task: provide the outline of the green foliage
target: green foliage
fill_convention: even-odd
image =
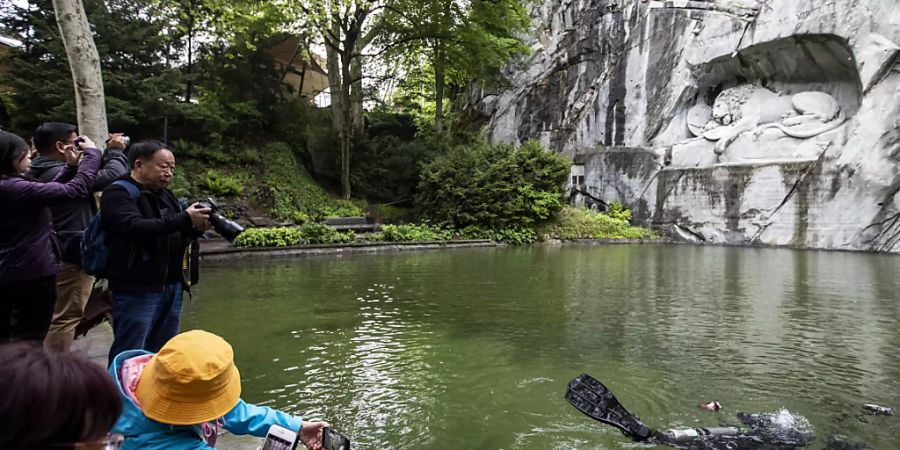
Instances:
[[[295,212],[303,212],[312,216],[317,216],[329,203],[325,192],[315,182],[304,168],[297,163],[290,147],[283,143],[274,143],[265,147],[262,152],[263,169],[264,171],[263,182],[268,199],[272,205],[271,213],[276,217],[283,220],[293,220]]]
[[[566,207],[559,213],[559,220],[542,231],[554,238],[566,240],[585,239],[603,239],[608,238],[612,239],[631,238],[655,238],[656,236],[650,229],[630,226],[628,221],[621,218],[623,214],[621,210],[616,217],[582,208]],[[630,218],[630,211],[627,210]]]
[[[624,207],[622,203],[616,200],[609,204],[609,209],[605,214],[615,219],[621,220],[626,222],[630,222],[632,217],[631,210]]]
[[[403,208],[392,205],[382,204],[376,204],[374,206],[376,217],[383,223],[396,223],[409,221],[413,216],[413,211],[408,208]]]
[[[138,0],[84,0],[84,5],[102,64],[107,116],[110,130],[127,132],[133,139],[162,134],[164,115],[175,110],[175,95],[180,90],[181,76],[178,70],[166,65],[168,46],[165,21],[150,12],[146,3]],[[30,135],[39,123],[49,121],[76,122],[76,107],[71,74],[54,13],[53,3],[49,0],[29,0],[25,2],[2,2],[3,10],[0,14],[0,29],[23,42],[22,47],[7,49],[0,64],[10,69],[0,77],[0,85],[8,87],[11,93],[9,97],[11,124],[1,124],[23,135]]]
[[[446,224],[454,228],[463,228],[474,225],[486,229],[497,229],[531,227],[547,220],[563,206],[563,185],[568,175],[570,163],[558,154],[546,151],[535,141],[528,141],[517,149],[505,144],[496,145],[480,144],[456,147],[423,168],[416,203],[426,218],[435,223]]]
[[[173,172],[173,176],[169,188],[177,198],[192,198],[196,197],[189,181],[188,180],[184,170],[178,169]]]
[[[257,164],[261,161],[261,157],[258,150],[250,147],[246,147],[238,152],[237,156],[237,160],[240,164],[249,165],[253,165]]]
[[[205,189],[212,194],[220,196],[227,196],[238,195],[244,190],[244,186],[237,177],[225,175],[214,169],[209,169],[203,176],[203,181]]]
[[[430,161],[438,154],[438,147],[423,139],[416,138],[416,128],[412,116],[376,110],[366,116],[369,123],[368,136],[354,147],[353,162],[350,175],[354,191],[375,198],[391,201],[400,201],[411,199],[419,179],[421,165]]]
[[[459,231],[459,235],[466,239],[488,239],[513,245],[527,245],[535,242],[536,238],[536,234],[533,228],[517,227],[494,229],[484,229],[477,226],[469,226]]]
[[[381,232],[381,239],[390,242],[417,241],[429,241],[448,240],[452,238],[452,232],[426,224],[393,225],[389,224],[383,226]]]
[[[333,228],[324,224],[315,222],[307,222],[299,227],[301,235],[308,243],[313,244],[349,243],[355,241],[355,235],[351,232],[342,233],[337,231]]]
[[[300,245],[306,243],[299,228],[285,227],[279,228],[248,228],[235,239],[234,245],[237,247],[287,247]]]
[[[363,209],[352,201],[348,200],[334,200],[332,203],[323,207],[320,213],[323,217],[333,218],[340,217],[359,217],[364,215]]]
[[[309,221],[311,217],[307,213],[300,211],[296,211],[290,215],[290,219],[296,224],[303,224]]]
[[[238,247],[285,247],[318,244],[330,244],[351,243],[355,241],[355,234],[351,232],[340,233],[327,225],[311,222],[298,227],[256,228],[250,228],[241,233],[235,241],[234,245]]]

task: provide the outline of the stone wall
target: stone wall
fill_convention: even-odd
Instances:
[[[633,208],[637,219],[688,240],[717,243],[791,245],[818,248],[900,251],[900,130],[900,8],[895,0],[709,0],[705,1],[553,0],[534,7],[535,34],[530,57],[511,72],[512,88],[502,92],[472,94],[470,109],[487,117],[492,141],[517,142],[532,138],[585,164],[585,191],[606,202],[618,200]]]

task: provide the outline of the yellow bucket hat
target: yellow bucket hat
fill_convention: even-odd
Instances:
[[[234,364],[233,349],[223,338],[203,330],[193,330],[174,336],[163,347],[145,366],[135,391],[135,395],[141,406],[145,416],[158,422],[174,425],[192,425],[204,423],[223,416],[237,404],[241,393],[240,376]]]

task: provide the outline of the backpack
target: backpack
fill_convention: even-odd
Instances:
[[[82,267],[84,272],[90,275],[99,277],[103,277],[105,274],[109,257],[109,249],[107,245],[107,229],[102,225],[101,213],[98,211],[91,221],[88,227],[84,230],[81,243],[82,257]],[[125,188],[132,200],[137,200],[140,196],[140,189],[134,184],[124,180],[116,180],[112,184],[119,185]]]

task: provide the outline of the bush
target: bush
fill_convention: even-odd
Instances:
[[[344,233],[338,232],[333,228],[324,224],[315,222],[308,222],[299,227],[300,234],[308,243],[313,244],[347,243],[355,241],[355,236],[352,232]]]
[[[383,223],[395,223],[409,221],[413,215],[413,211],[408,208],[403,208],[391,205],[383,204],[376,204],[374,207],[376,216]]]
[[[299,227],[259,228],[248,228],[236,238],[234,245],[238,247],[286,247],[302,245],[315,244],[349,243],[355,241],[355,234],[352,232],[340,233],[327,225],[311,222]]]
[[[209,192],[218,196],[228,196],[240,194],[245,188],[240,180],[236,177],[224,175],[214,169],[208,169],[203,177],[203,187]]]
[[[485,229],[475,226],[469,226],[459,231],[460,236],[467,239],[488,239],[513,245],[527,245],[535,242],[536,238],[536,234],[534,230],[530,228],[519,227],[499,229]]]
[[[546,230],[546,234],[558,239],[568,240],[583,239],[599,239],[610,238],[614,239],[627,238],[655,238],[656,236],[650,229],[630,226],[628,221],[604,213],[600,213],[583,208],[567,207],[560,212],[558,221]],[[623,217],[624,213],[620,211],[617,216]],[[628,212],[630,218],[630,210],[623,210]]]
[[[411,130],[407,131],[402,124],[393,125],[389,120],[384,119],[369,125],[370,137],[354,147],[351,169],[351,182],[355,191],[374,198],[395,201],[411,199],[419,181],[422,164],[430,162],[437,154],[437,148],[420,139],[413,139],[414,127],[408,126]],[[373,117],[373,113],[366,116]]]
[[[632,217],[631,210],[624,207],[622,203],[616,200],[609,204],[609,207],[605,214],[615,219],[622,220],[626,222],[630,222]]]
[[[325,192],[312,178],[303,166],[297,164],[292,151],[290,147],[283,143],[277,142],[269,145],[263,149],[262,154],[265,190],[273,206],[271,212],[274,217],[284,220],[293,220],[296,212],[303,212],[311,216],[316,216],[328,205],[329,201]]]
[[[433,227],[426,224],[394,225],[383,225],[381,233],[380,240],[391,242],[414,241],[425,241],[448,240],[452,238],[451,232],[437,227]]]
[[[279,228],[248,228],[235,239],[234,245],[237,247],[286,247],[300,245],[306,242],[298,228],[284,227]]]
[[[332,218],[337,217],[359,217],[364,215],[363,209],[358,205],[352,201],[348,200],[335,200],[330,203],[331,204],[324,206],[320,212],[323,217],[328,217]]]
[[[474,226],[486,229],[528,228],[546,221],[563,206],[563,186],[568,176],[570,162],[556,153],[545,151],[537,141],[528,141],[517,149],[509,145],[477,144],[453,148],[423,168],[416,198],[416,202],[424,216],[434,223],[446,224],[458,229]]]

